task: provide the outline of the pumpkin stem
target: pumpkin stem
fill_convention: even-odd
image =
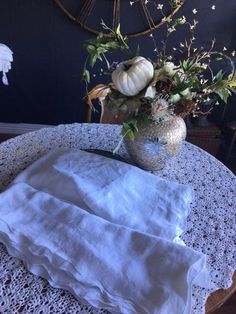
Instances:
[[[132,66],[131,64],[124,64],[124,71],[128,71]]]

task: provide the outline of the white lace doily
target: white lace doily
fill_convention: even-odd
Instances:
[[[236,268],[235,231],[236,196],[236,177],[221,163],[204,151],[189,143],[184,143],[180,154],[176,157],[171,159],[164,169],[156,173],[160,176],[181,183],[193,185],[196,196],[183,238],[187,245],[208,255],[211,275],[218,288],[228,288],[231,284],[233,272]],[[59,147],[84,148],[82,149],[94,148],[112,151],[118,142],[119,126],[96,124],[73,124],[69,125],[60,125],[56,127],[43,129],[14,138],[5,142],[0,145],[0,190],[4,190],[17,174],[34,161],[50,150]],[[4,246],[0,244],[0,313],[55,313],[59,314],[66,313],[108,313],[107,311],[95,309],[81,304],[68,292],[50,287],[46,281],[29,273],[25,268],[22,262],[8,255]],[[205,302],[210,291],[194,287],[194,302],[192,312],[198,314],[203,312]],[[123,146],[119,152],[122,157],[129,158]]]

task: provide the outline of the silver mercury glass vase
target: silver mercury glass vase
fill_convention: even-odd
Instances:
[[[142,168],[146,170],[153,171],[162,169],[165,165],[167,160],[172,157],[176,155],[179,151],[182,143],[185,140],[187,132],[186,126],[184,120],[180,117],[174,115],[170,115],[160,122],[152,121],[147,127],[139,128],[139,132],[137,132],[133,141],[126,137],[124,138],[124,142],[127,150],[130,155],[136,164]]]

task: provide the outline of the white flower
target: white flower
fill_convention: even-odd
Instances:
[[[151,86],[150,86],[146,89],[145,96],[146,97],[154,98],[155,96],[155,88]]]
[[[162,10],[163,8],[163,4],[158,4],[157,7],[158,10]]]
[[[223,51],[227,51],[227,48],[225,47],[223,47]]]
[[[203,63],[199,66],[202,68],[206,70],[208,67],[209,66],[205,63]]]
[[[214,5],[212,5],[211,8],[213,10],[215,10],[216,6]]]
[[[190,24],[190,30],[191,30],[195,29],[198,23],[198,21],[194,19],[193,22],[193,24]]]
[[[203,63],[197,62],[196,65],[198,67],[206,70],[208,67],[209,66],[205,63]],[[201,76],[200,75],[200,77],[201,77]]]
[[[203,84],[207,83],[208,81],[208,79],[200,79],[200,83]]]
[[[6,74],[11,68],[11,63],[13,60],[13,53],[6,45],[2,44],[0,44],[0,72],[3,72],[2,81],[4,85],[8,85],[8,82]]]
[[[181,95],[185,97],[189,95],[190,94],[190,90],[191,89],[187,88],[181,92],[180,93]]]
[[[170,23],[172,20],[172,18],[170,17],[166,17],[166,16],[162,18],[161,22],[166,22]]]
[[[178,94],[173,94],[175,95],[171,95],[170,100],[172,103],[177,103],[181,98],[182,97]]]
[[[186,18],[187,17],[183,16],[179,19],[179,23],[181,24],[185,24],[186,22]]]
[[[168,32],[171,33],[177,30],[176,29],[173,25],[172,27],[168,28]]]
[[[235,56],[235,52],[236,53],[234,50],[231,54],[233,56]]]
[[[174,0],[174,1],[177,6],[181,5],[181,4],[183,0]]]
[[[198,12],[196,8],[195,7],[192,11],[193,14],[197,14],[197,12]]]
[[[176,67],[174,63],[172,62],[165,62],[163,68],[163,69],[166,73],[167,75],[171,76],[171,77],[175,75],[176,71]]]

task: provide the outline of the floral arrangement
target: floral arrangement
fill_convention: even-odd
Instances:
[[[219,52],[214,51],[215,40],[212,41],[211,47],[207,50],[196,46],[195,32],[198,22],[195,18],[189,23],[184,15],[179,18],[167,17],[164,12],[162,4],[157,4],[157,8],[161,13],[166,24],[166,37],[159,46],[152,33],[149,37],[153,40],[156,56],[155,60],[151,60],[140,55],[139,46],[133,55],[128,45],[128,38],[122,35],[119,27],[115,30],[111,29],[102,21],[103,31],[94,39],[87,41],[84,46],[88,52],[88,56],[84,66],[83,77],[87,85],[90,81],[90,73],[88,69],[88,64],[92,68],[98,60],[104,61],[107,67],[107,71],[102,70],[102,72],[111,75],[112,82],[106,85],[100,84],[87,93],[88,103],[92,106],[92,99],[99,98],[104,106],[115,116],[121,113],[127,116],[121,132],[122,137],[127,136],[133,139],[140,126],[145,126],[151,121],[159,122],[165,119],[170,115],[177,115],[184,118],[190,115],[197,116],[203,114],[202,107],[207,103],[212,105],[208,112],[221,101],[227,103],[228,97],[235,92],[236,83],[234,65],[230,57],[235,55],[235,51],[227,54],[226,46]],[[189,30],[188,35],[178,47],[172,47],[173,54],[167,53],[167,44],[171,36],[181,25],[185,25]],[[107,53],[119,50],[129,54],[122,63],[110,63],[107,57]],[[225,58],[231,64],[231,73],[226,73],[221,69],[214,73],[212,65]],[[172,0],[168,4],[173,11],[182,1]],[[192,14],[197,15],[197,9],[193,9]],[[175,58],[176,52],[181,57]],[[210,9],[215,10],[214,4]],[[135,1],[129,3],[133,5]]]
[[[4,85],[8,85],[8,82],[6,74],[11,68],[11,63],[13,60],[13,54],[11,50],[5,45],[0,43],[0,72],[3,72],[2,81]]]

